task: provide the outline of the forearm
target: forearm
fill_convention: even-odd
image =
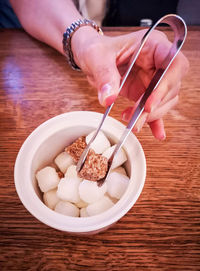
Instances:
[[[71,0],[60,0],[56,1],[52,0],[10,0],[10,2],[24,29],[31,35],[41,41],[46,43],[60,52],[63,53],[62,44],[62,38],[63,34],[67,27],[71,25],[72,22],[82,18]]]

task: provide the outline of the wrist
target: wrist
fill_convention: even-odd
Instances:
[[[100,34],[104,34],[103,33],[100,27],[96,25],[96,23],[90,20],[86,19],[80,20],[80,19],[76,21],[75,21],[68,27],[63,35],[63,49],[67,57],[68,61],[68,62],[72,68],[76,70],[81,70],[79,69],[83,67],[77,65],[79,62],[80,48],[85,44],[86,38],[87,36],[87,40],[91,35],[91,33],[93,38],[94,36],[94,30]],[[86,29],[79,32],[76,36],[77,37],[73,43],[73,50],[72,47],[72,39],[75,34],[79,29],[84,27]],[[76,58],[77,63],[76,64],[75,60]],[[75,54],[75,58],[74,57]]]
[[[78,29],[74,34],[71,40],[71,47],[75,63],[80,67],[82,67],[82,61],[84,53],[87,50],[89,50],[90,46],[96,42],[101,36],[97,31],[97,30],[92,27],[89,25],[87,26],[83,26]]]

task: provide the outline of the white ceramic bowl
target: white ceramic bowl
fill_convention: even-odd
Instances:
[[[31,133],[22,146],[18,154],[15,165],[14,176],[16,189],[20,199],[29,212],[40,221],[56,229],[68,232],[83,234],[96,233],[107,228],[118,220],[128,212],[130,208],[134,205],[140,194],[144,185],[146,173],[146,163],[143,150],[139,142],[133,133],[131,133],[124,144],[124,148],[128,157],[126,164],[126,168],[130,178],[130,183],[127,190],[119,201],[110,209],[98,215],[90,217],[71,217],[60,214],[48,208],[42,201],[41,193],[40,193],[35,176],[35,172],[48,165],[52,162],[56,155],[60,153],[65,147],[80,136],[85,135],[97,128],[102,117],[100,113],[84,111],[77,111],[59,115],[43,123]],[[125,128],[123,124],[113,118],[107,117],[102,130],[112,142],[117,142]]]

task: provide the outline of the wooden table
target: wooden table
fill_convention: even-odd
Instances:
[[[154,139],[148,127],[144,127],[138,138],[143,146],[147,161],[147,174],[146,181],[142,194],[133,208],[116,224],[106,231],[97,235],[85,237],[73,236],[53,229],[39,222],[24,208],[16,193],[14,184],[13,169],[17,153],[26,137],[39,125],[48,119],[61,113],[78,110],[105,112],[98,102],[96,93],[88,84],[83,74],[72,70],[67,65],[64,57],[49,47],[33,39],[21,30],[1,30],[0,35],[0,131],[0,214],[1,218],[0,227],[0,270],[153,270],[200,270],[200,176],[199,172],[200,156],[200,136],[199,132],[200,106],[200,28],[190,28],[183,51],[190,61],[190,71],[183,81],[179,105],[165,117],[165,123],[167,138],[164,142],[159,142]],[[122,28],[113,30],[107,29],[108,34],[113,35],[134,30]],[[115,106],[110,115],[120,120],[119,108]],[[127,101],[120,101],[122,108],[129,105]]]

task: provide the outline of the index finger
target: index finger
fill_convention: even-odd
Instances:
[[[158,86],[153,92],[148,99],[145,105],[145,111],[150,112],[156,107],[158,106],[158,105],[164,98],[167,94],[169,90],[173,88],[177,83],[181,81],[182,78],[186,73],[189,67],[189,63],[187,59],[183,54],[184,53],[179,52],[175,59],[162,79]],[[161,43],[158,43],[156,47],[155,46],[154,56],[155,66],[157,70],[160,66],[161,66],[163,61],[168,53],[172,45],[167,39]]]

